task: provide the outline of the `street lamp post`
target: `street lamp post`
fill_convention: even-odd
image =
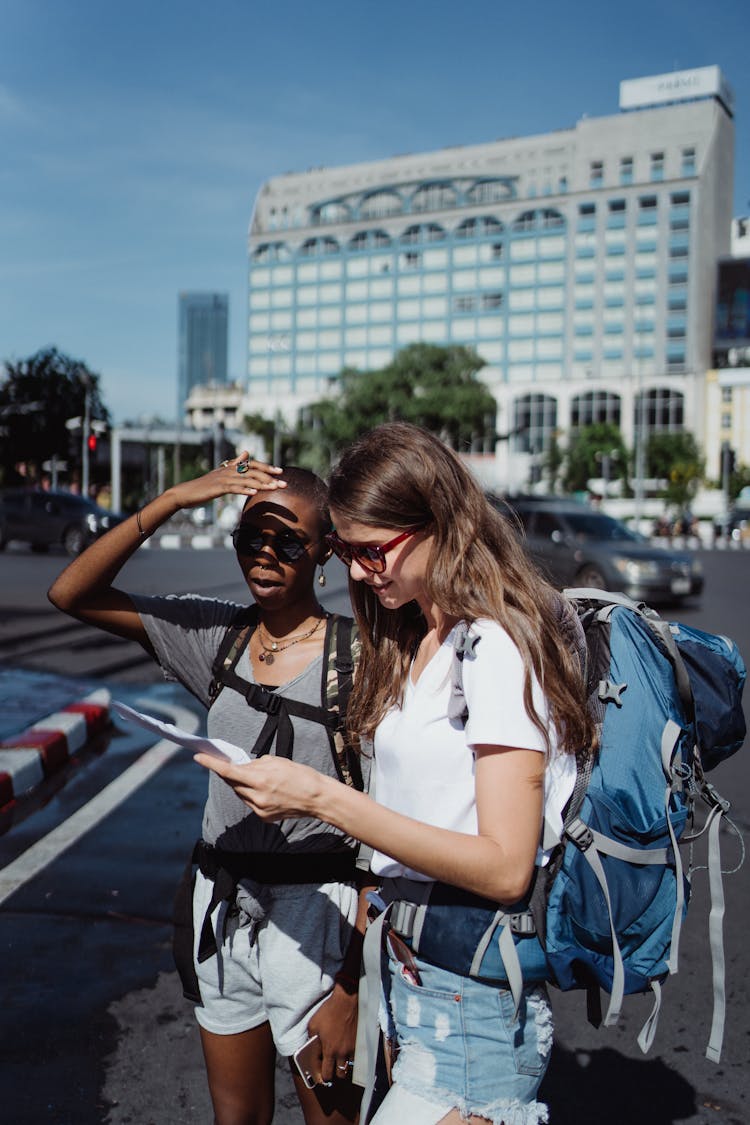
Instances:
[[[640,523],[643,513],[644,495],[645,459],[645,430],[644,426],[645,406],[643,388],[643,362],[642,347],[639,341],[639,349],[636,367],[635,428],[635,470],[634,493],[634,523],[637,531],[640,527]]]

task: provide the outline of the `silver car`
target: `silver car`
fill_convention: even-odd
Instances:
[[[692,552],[652,546],[646,538],[630,529],[622,522],[574,501],[526,498],[522,499],[489,497],[492,503],[504,514],[520,523],[526,548],[543,573],[558,587],[591,587],[623,592],[635,600],[654,603],[678,601],[701,593],[704,581],[701,560]]]

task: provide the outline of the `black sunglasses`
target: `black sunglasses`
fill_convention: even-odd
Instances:
[[[289,530],[276,533],[263,532],[253,527],[241,525],[232,531],[231,536],[234,547],[238,554],[247,556],[256,554],[265,548],[270,548],[280,561],[292,563],[300,560],[306,553],[308,547],[314,545],[305,542]]]

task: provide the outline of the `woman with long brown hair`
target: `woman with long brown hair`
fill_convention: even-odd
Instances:
[[[198,758],[227,779],[258,815],[273,821],[295,809],[351,832],[374,849],[372,865],[384,903],[421,907],[422,943],[439,899],[445,938],[429,956],[415,951],[409,911],[391,910],[386,984],[387,1030],[397,1044],[392,1086],[374,1121],[408,1118],[411,1125],[467,1119],[506,1125],[530,1125],[547,1120],[547,1109],[536,1097],[552,1044],[551,1014],[542,983],[524,983],[522,991],[458,964],[450,933],[460,933],[468,909],[486,909],[491,919],[498,904],[523,904],[537,868],[549,858],[540,844],[542,821],[559,830],[576,775],[575,754],[592,741],[580,664],[571,645],[561,600],[526,559],[514,528],[493,510],[462,461],[437,438],[417,427],[395,422],[375,429],[347,449],[331,476],[329,494],[335,529],[328,542],[349,568],[351,596],[362,639],[362,670],[348,712],[353,729],[374,739],[374,799],[288,763],[265,761],[239,767]]]

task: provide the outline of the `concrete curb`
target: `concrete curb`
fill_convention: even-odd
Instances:
[[[209,549],[218,548],[233,549],[231,535],[224,531],[213,531],[185,533],[167,531],[159,534],[152,539],[147,539],[142,545],[140,549],[172,550],[191,549]]]
[[[39,785],[44,779],[62,766],[108,725],[110,718],[110,692],[105,688],[101,688],[37,721],[23,732],[0,741],[0,811],[6,810],[20,796]]]

